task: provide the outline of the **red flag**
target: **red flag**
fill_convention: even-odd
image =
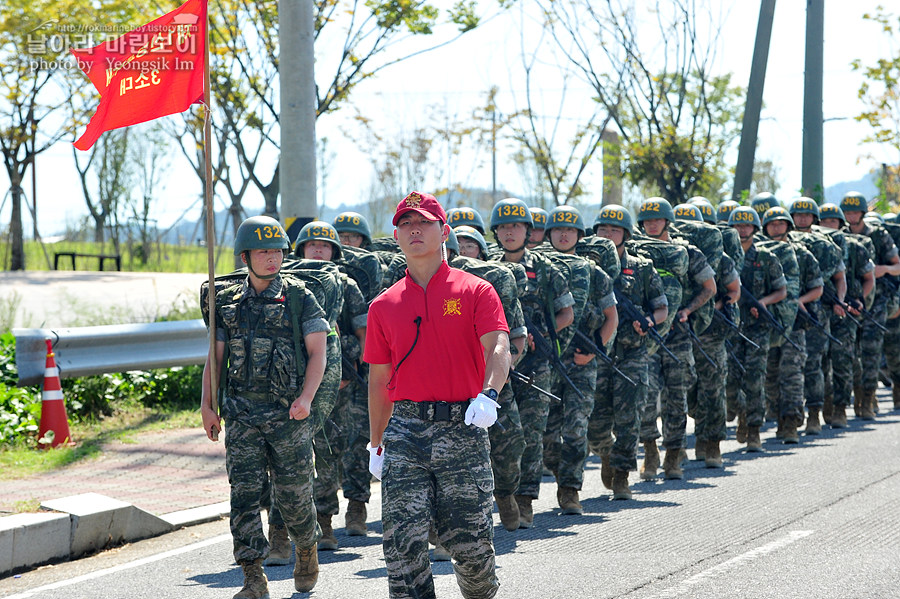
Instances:
[[[205,64],[207,19],[207,0],[189,0],[177,9],[120,37],[86,50],[72,50],[80,68],[85,72],[101,95],[100,103],[85,132],[74,144],[78,150],[88,150],[103,132],[148,121],[187,110],[193,104],[203,100]]]

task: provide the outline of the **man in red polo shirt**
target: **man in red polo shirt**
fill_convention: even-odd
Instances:
[[[373,301],[368,313],[368,336],[363,359],[370,364],[369,401],[371,451],[370,470],[382,480],[383,544],[391,597],[435,598],[428,548],[428,533],[433,523],[441,544],[450,552],[462,594],[467,599],[494,597],[499,586],[495,571],[492,507],[493,482],[487,429],[497,420],[497,395],[508,377],[510,362],[508,329],[500,299],[492,286],[482,279],[447,266],[441,247],[449,234],[445,212],[433,195],[413,192],[400,202],[393,218],[394,236],[407,260],[406,276]]]

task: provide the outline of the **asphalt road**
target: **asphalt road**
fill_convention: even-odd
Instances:
[[[746,455],[732,439],[724,444],[726,469],[711,471],[692,461],[686,468],[684,481],[641,482],[632,474],[633,501],[612,501],[599,480],[599,459],[591,457],[582,499],[584,516],[563,516],[555,505],[555,484],[546,478],[536,508],[535,528],[510,533],[501,528],[495,513],[500,597],[559,599],[622,597],[638,599],[683,597],[696,598],[883,598],[900,597],[900,413],[890,411],[889,396],[881,392],[882,413],[874,423],[851,419],[850,428],[802,438],[800,446],[786,446],[774,440],[772,427],[763,432],[766,453]],[[71,563],[50,566],[0,581],[0,597],[23,597],[196,599],[230,597],[241,587],[241,570],[233,563],[226,521],[187,529]],[[370,506],[370,534],[367,538],[348,537],[338,528],[339,551],[319,553],[322,563],[319,583],[311,596],[327,598],[387,597],[387,586],[378,530],[379,501],[377,488]],[[293,591],[290,566],[267,568],[272,598],[302,596]],[[439,598],[460,597],[450,563],[437,563],[433,566]]]

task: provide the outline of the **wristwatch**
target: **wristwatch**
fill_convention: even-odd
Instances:
[[[491,388],[487,388],[482,391],[482,394],[494,401],[497,401],[498,397],[498,393],[495,389]]]

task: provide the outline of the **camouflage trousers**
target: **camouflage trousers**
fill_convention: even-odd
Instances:
[[[543,435],[546,428],[550,400],[526,384],[513,380],[512,385],[523,433],[524,447],[519,464],[520,475],[518,488],[515,494],[530,496],[537,499],[543,472]],[[536,377],[535,384],[545,389],[549,389],[552,385],[552,373]],[[514,460],[514,455],[509,457]]]
[[[717,365],[710,364],[697,348],[694,348],[695,356],[696,383],[688,393],[688,402],[689,414],[695,419],[695,435],[697,440],[710,441],[726,439],[725,381],[727,376],[728,360],[725,344],[725,338],[719,334],[704,334],[699,336],[700,346]]]
[[[419,419],[417,404],[402,401],[394,403],[394,411],[383,436],[384,456],[382,483],[383,546],[391,598],[435,598],[435,592],[428,550],[429,529],[434,526],[441,544],[453,557],[456,576],[463,597],[491,599],[500,587],[495,571],[495,559],[493,543],[493,482],[490,464],[488,432],[483,429],[465,425],[461,420],[452,422],[433,422]]]
[[[297,547],[305,549],[315,546],[321,533],[316,520],[316,511],[312,496],[312,478],[313,462],[311,441],[313,425],[309,420],[299,421],[289,419],[288,408],[277,402],[258,402],[226,397],[221,407],[225,423],[226,468],[230,485],[230,526],[233,539],[234,560],[239,564],[246,564],[268,557],[269,546],[262,527],[260,512],[263,497],[268,495],[267,482],[271,471],[275,502],[281,509],[288,532]]]
[[[865,390],[876,390],[878,385],[878,372],[880,368],[885,333],[869,319],[863,319],[857,337],[858,349],[854,367],[854,386],[858,386]],[[886,324],[886,299],[877,297],[870,311],[876,321],[882,325]]]
[[[691,338],[683,331],[673,328],[665,340],[667,348],[680,360],[680,364],[660,347],[648,361],[648,391],[641,412],[640,442],[652,441],[660,437],[656,423],[661,411],[663,430],[663,444],[666,449],[677,449],[685,447],[687,416],[687,394],[696,379]]]
[[[644,404],[648,381],[648,359],[645,348],[641,347],[625,350],[617,346],[614,360],[617,367],[639,384],[634,386],[615,373],[606,363],[599,363],[594,407],[588,426],[588,440],[592,451],[601,455],[609,455],[611,464],[615,469],[630,471],[637,469],[636,451],[640,425],[640,407]]]
[[[883,351],[888,371],[893,385],[900,385],[900,316],[898,318],[887,320],[886,325],[888,331],[884,336]]]
[[[832,335],[841,341],[841,345],[831,344],[823,360],[824,395],[832,397],[834,406],[847,406],[851,404],[852,400],[854,372],[854,365],[857,361],[856,352],[858,325],[849,317],[840,318],[832,314],[830,326]]]
[[[773,413],[790,424],[798,426],[804,421],[804,369],[807,356],[805,349],[806,343],[806,331],[794,329],[789,338],[800,348],[799,350],[787,342],[778,347],[771,347],[768,352],[765,380],[766,401]]]
[[[581,489],[583,481],[584,467],[588,454],[588,422],[593,410],[597,378],[597,366],[598,358],[594,358],[586,365],[577,365],[570,361],[566,362],[568,376],[584,396],[580,399],[572,388],[560,378],[554,387],[554,393],[562,398],[562,402],[551,402],[544,439],[543,459],[546,466],[556,474],[558,485]]]
[[[343,423],[343,427],[346,432],[346,448],[342,456],[342,466],[343,470],[342,489],[345,499],[365,502],[369,501],[371,494],[370,489],[371,475],[368,469],[369,453],[366,447],[369,441],[368,390],[361,387],[355,382],[351,381],[340,393],[348,395],[349,400],[346,405],[347,411]]]
[[[502,406],[498,410],[498,422],[501,426],[492,426],[488,429],[491,449],[490,453],[496,494],[500,496],[507,496],[515,494],[518,490],[520,477],[521,457],[525,446],[523,430],[517,405],[511,383],[507,383],[500,392],[497,402]]]
[[[314,495],[317,512],[326,515],[335,515],[339,512],[338,490],[341,486],[342,470],[342,457],[347,447],[347,418],[349,398],[346,394],[338,392],[330,414],[326,419],[323,426],[314,434],[313,445],[315,460]],[[334,371],[326,371],[325,378],[334,377]],[[336,371],[339,385],[340,371]]]
[[[824,405],[825,385],[825,380],[823,368],[823,360],[829,348],[829,339],[824,331],[814,327],[806,330],[806,348],[807,356],[804,368],[805,401],[807,408],[820,408]],[[830,334],[830,318],[820,317],[819,321]],[[831,308],[826,308],[829,312]]]
[[[766,375],[767,356],[769,348],[770,333],[768,328],[758,325],[743,328],[741,332],[760,347],[756,349],[740,337],[734,338],[732,353],[744,367],[743,373],[735,365],[734,369],[729,364],[726,388],[726,403],[728,410],[738,414],[745,413],[747,418],[748,426],[761,427],[764,421],[765,413],[764,383]]]

